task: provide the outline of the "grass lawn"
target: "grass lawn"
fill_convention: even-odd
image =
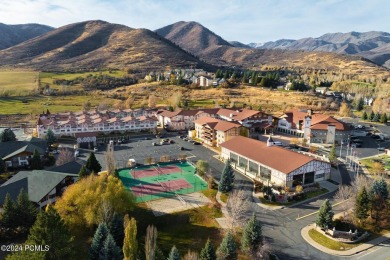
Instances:
[[[225,193],[221,193],[220,198],[222,202],[227,203],[227,200],[229,196],[229,194]]]
[[[64,96],[41,96],[19,97],[0,97],[0,110],[2,114],[38,114],[47,109],[54,113],[58,112],[77,111],[82,110],[83,105],[86,101],[90,101],[92,107],[96,106],[103,102],[109,105],[115,102],[115,99],[106,98],[102,96],[92,94],[90,95]]]
[[[352,244],[348,244],[336,241],[329,238],[322,234],[318,231],[314,229],[310,229],[312,230],[309,230],[309,236],[316,242],[321,245],[333,250],[342,251],[348,250],[353,248],[361,244],[362,244],[362,242],[360,243]],[[372,237],[368,238],[371,239],[372,239]]]
[[[289,206],[299,202],[305,200],[319,196],[328,192],[329,191],[325,188],[321,188],[321,189],[305,193],[306,195],[305,199],[298,201],[291,201],[286,203],[276,202],[271,201],[264,199],[261,195],[259,198],[262,203],[269,206]]]
[[[388,156],[384,155],[383,156],[379,156],[374,158],[370,158],[361,160],[361,162],[372,175],[372,169],[374,162],[381,162],[386,170],[390,170],[390,159]]]
[[[23,96],[29,94],[30,91],[37,89],[39,73],[35,71],[11,70],[0,70],[0,95],[21,95]]]

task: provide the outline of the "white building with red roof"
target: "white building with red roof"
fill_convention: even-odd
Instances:
[[[237,136],[221,144],[221,158],[225,159],[230,159],[234,168],[243,173],[255,179],[272,184],[281,186],[294,187],[298,185],[306,185],[323,180],[330,179],[330,174],[331,166],[329,162],[318,159],[318,158],[299,153],[274,145],[270,142],[265,143],[257,140],[241,136]]]
[[[299,109],[286,112],[281,116],[278,122],[277,129],[279,131],[305,138],[309,143],[329,143],[327,144],[339,143],[343,140],[346,140],[351,133],[350,127],[346,124],[329,115],[315,113],[311,110],[297,110]]]

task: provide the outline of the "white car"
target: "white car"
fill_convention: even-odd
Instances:
[[[76,150],[74,154],[75,157],[79,157],[80,155],[79,150]]]

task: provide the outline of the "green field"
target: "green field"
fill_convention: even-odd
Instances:
[[[38,114],[47,109],[55,113],[59,112],[78,111],[82,110],[84,102],[90,101],[92,108],[104,102],[108,105],[113,104],[115,100],[103,96],[95,95],[78,95],[76,96],[40,96],[18,97],[0,97],[0,113],[3,114]]]
[[[38,83],[39,72],[31,71],[22,71],[4,70],[0,70],[0,96],[24,96],[30,94],[30,92],[37,89]]]

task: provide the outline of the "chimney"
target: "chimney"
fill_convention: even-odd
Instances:
[[[233,113],[230,113],[230,118],[234,117],[233,116]]]
[[[313,113],[312,109],[309,109],[307,112],[308,115],[311,116],[312,116],[312,112]]]

